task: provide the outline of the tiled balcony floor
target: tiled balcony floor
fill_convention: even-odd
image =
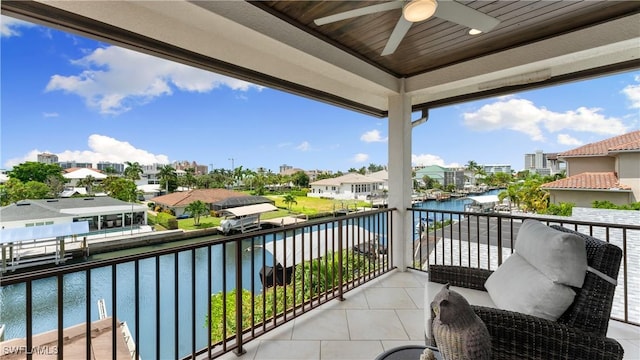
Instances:
[[[257,360],[314,359],[341,360],[352,359],[374,359],[379,353],[394,347],[410,344],[424,344],[423,325],[423,284],[428,280],[428,274],[416,271],[393,271],[385,275],[345,294],[345,301],[332,301],[323,305],[317,309],[309,312],[255,340],[245,344],[246,353],[238,358],[234,353],[225,354],[222,359],[253,359]],[[625,359],[640,359],[640,327],[630,326],[614,321],[610,322],[609,336],[617,339],[625,349]]]

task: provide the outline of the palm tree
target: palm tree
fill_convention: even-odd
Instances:
[[[243,181],[246,175],[248,175],[247,171],[242,167],[244,166],[238,166],[233,169],[231,174],[233,179],[233,185],[236,186],[244,186],[244,181]]]
[[[197,200],[192,202],[185,208],[185,212],[189,213],[193,216],[194,220],[194,225],[199,227],[200,223],[200,217],[209,213],[209,209],[206,203],[200,200]]]
[[[139,180],[140,178],[140,174],[142,174],[143,170],[141,166],[138,162],[133,162],[126,161],[125,164],[127,166],[124,171],[124,177],[131,180]]]
[[[194,176],[195,172],[195,168],[186,168],[185,171],[185,183],[189,190],[190,188],[191,190],[191,186],[195,184],[195,178]]]
[[[514,183],[507,186],[506,190],[502,191],[498,194],[498,197],[501,202],[506,198],[508,198],[510,203],[514,205],[519,209],[521,200],[520,197],[520,190],[521,184]]]
[[[283,196],[283,201],[288,207],[289,212],[291,209],[292,204],[297,204],[297,202],[295,196],[290,193]]]
[[[84,187],[87,191],[88,194],[92,194],[92,188],[96,181],[96,178],[91,175],[87,175],[84,179],[81,179],[77,181],[77,186]]]
[[[484,169],[474,161],[470,160],[465,166],[465,170],[472,172],[473,184],[474,186],[476,183],[475,175],[480,172]]]
[[[118,172],[117,171],[114,167],[110,166],[108,166],[103,170],[105,174],[110,175],[114,175]]]
[[[161,182],[164,182],[166,186],[166,192],[168,195],[169,191],[169,184],[170,180],[175,180],[177,177],[176,170],[170,165],[164,165],[159,169],[158,174],[159,179],[160,178]]]

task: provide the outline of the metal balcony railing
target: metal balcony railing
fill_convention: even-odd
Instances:
[[[5,326],[5,339],[24,338],[23,347],[6,347],[24,353],[27,360],[43,350],[37,339],[38,334],[53,331],[53,346],[59,360],[72,353],[72,346],[79,346],[88,359],[98,349],[96,336],[108,322],[111,328],[110,343],[106,350],[115,360],[122,351],[131,353],[131,358],[214,358],[231,351],[241,353],[245,343],[333,299],[342,299],[343,294],[393,269],[392,256],[393,243],[391,226],[394,209],[363,212],[321,221],[312,221],[275,229],[222,237],[196,238],[176,246],[139,251],[113,258],[62,265],[34,271],[4,274],[0,285],[1,321]],[[494,269],[511,254],[520,223],[529,216],[408,209],[413,215],[413,235],[405,240],[413,244],[411,267],[425,271],[430,264],[450,264]],[[548,224],[560,224],[615,244],[623,250],[624,256],[611,318],[636,325],[640,324],[640,260],[640,226],[574,221],[563,218],[537,218]],[[82,328],[82,336],[73,343],[67,330],[74,326]],[[100,299],[106,300],[101,311],[96,305]]]
[[[393,269],[392,256],[391,220],[394,210],[373,210],[320,221],[311,221],[276,229],[222,237],[196,238],[176,246],[141,251],[133,249],[129,254],[115,258],[65,264],[38,270],[3,274],[0,290],[0,320],[5,326],[5,339],[24,338],[19,346],[6,347],[6,351],[23,352],[26,360],[43,351],[60,359],[81,355],[90,359],[95,351],[104,351],[115,360],[128,352],[135,359],[217,357],[229,351],[243,352],[243,344],[333,299],[341,299],[344,293]],[[108,326],[111,330],[109,346],[98,346],[98,336]],[[49,332],[50,341],[45,350],[37,335]],[[70,331],[73,327],[82,331],[74,338]]]
[[[616,245],[622,249],[623,255],[612,311],[612,319],[635,325],[640,325],[640,226],[580,221],[558,216],[516,215],[497,213],[475,213],[452,211],[438,211],[412,208],[414,232],[412,241],[413,249],[412,268],[427,271],[429,264],[466,266],[491,270],[495,270],[513,251],[518,229],[523,220],[533,217],[548,225],[560,225],[583,233]]]

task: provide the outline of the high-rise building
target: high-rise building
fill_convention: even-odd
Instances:
[[[116,174],[122,174],[124,171],[124,167],[125,167],[123,163],[100,162],[99,162],[97,164],[97,169],[103,172],[105,172],[106,169],[110,168],[114,169]]]
[[[50,164],[57,164],[59,160],[57,155],[49,153],[42,153],[37,155],[37,162],[41,163]]]
[[[73,161],[67,161],[63,162],[58,162],[58,163],[62,169],[79,168],[92,168],[94,164],[90,163],[85,163]]]
[[[178,171],[183,171],[187,169],[192,168],[194,169],[194,175],[202,175],[206,174],[210,171],[209,170],[207,165],[199,165],[194,161],[190,162],[186,160],[182,161],[175,161],[172,165],[172,167]]]
[[[288,165],[284,164],[279,166],[279,174],[284,174],[290,171],[291,170],[293,170],[293,166]]]
[[[541,150],[536,150],[536,153],[525,154],[524,159],[524,169],[542,175],[553,175],[560,172],[565,169],[564,161],[558,159],[557,153],[545,153]]]
[[[485,173],[488,174],[504,173],[511,174],[511,165],[509,164],[486,164],[484,165],[480,165],[482,166]]]

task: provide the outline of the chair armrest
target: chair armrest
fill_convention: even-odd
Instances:
[[[608,359],[623,359],[624,349],[616,340],[604,337],[598,334],[583,331],[557,322],[515,312],[479,306],[472,306],[473,310],[485,323],[492,338],[492,359]]]
[[[486,279],[494,272],[490,270],[458,266],[438,265],[429,265],[429,281],[445,284],[448,283],[452,286],[464,287],[470,289],[486,291],[484,285]]]

